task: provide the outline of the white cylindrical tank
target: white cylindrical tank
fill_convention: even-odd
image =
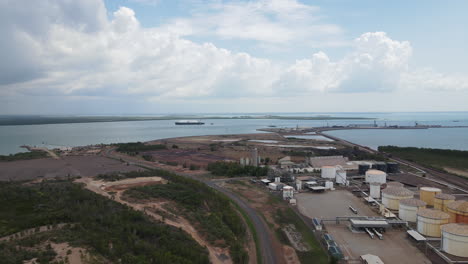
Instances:
[[[442,192],[442,190],[438,188],[430,187],[421,187],[420,190],[420,200],[424,201],[429,205],[433,206],[434,204],[434,199],[435,195]]]
[[[404,184],[399,182],[393,181],[391,182],[387,182],[386,185],[387,189],[389,187],[404,187]]]
[[[336,167],[332,166],[323,166],[321,169],[321,177],[323,178],[327,178],[334,179],[336,174]]]
[[[468,224],[457,224],[451,223],[453,224],[446,224],[441,227],[442,233],[442,250],[452,255],[460,257],[468,257]]]
[[[333,189],[333,182],[329,181],[326,181],[325,183],[325,187],[329,189]]]
[[[365,176],[365,181],[368,183],[379,183],[383,184],[386,183],[386,173],[382,171],[378,170],[372,170],[374,169],[366,171]]]
[[[381,184],[379,183],[370,183],[370,194],[369,192],[370,197],[375,198],[380,198],[381,196]]]
[[[417,211],[417,231],[422,234],[427,236],[436,237],[441,237],[441,226],[448,223],[450,216],[446,213],[438,210],[422,208]]]
[[[336,172],[336,182],[337,184],[341,184],[346,185],[347,177],[346,171],[344,170],[339,170],[337,171]]]
[[[391,188],[387,188],[382,191],[382,202],[385,206],[386,207],[393,210],[398,210],[399,208],[399,201],[403,199],[408,199],[413,198],[414,194],[414,193],[407,189],[402,187],[389,187]]]
[[[447,212],[447,205],[452,202],[455,201],[455,196],[448,194],[442,193],[438,193],[440,194],[436,194],[434,198],[434,208],[442,211]]]
[[[417,220],[417,213],[420,208],[425,208],[426,204],[426,202],[416,199],[410,198],[412,199],[404,199],[400,200],[399,205],[399,218],[406,221],[411,222],[416,222]]]

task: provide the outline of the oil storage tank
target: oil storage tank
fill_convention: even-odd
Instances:
[[[367,170],[369,170],[371,166],[369,165],[371,164],[360,164],[359,163],[358,168],[359,175],[363,175],[365,174]]]
[[[386,172],[387,170],[387,164],[384,162],[377,162],[372,165],[372,169],[380,170],[381,171]]]
[[[424,208],[425,208],[426,204],[426,202],[416,199],[410,198],[412,199],[404,199],[400,200],[399,205],[399,218],[400,218],[405,221],[412,222],[416,222],[417,218],[417,213],[419,209]]]
[[[452,202],[455,201],[455,196],[448,194],[442,193],[438,193],[440,194],[436,194],[434,198],[434,208],[442,211],[447,212],[447,205]]]
[[[392,182],[387,182],[386,185],[388,187],[404,187],[404,184],[399,182],[394,181]]]
[[[337,184],[341,184],[345,185],[347,180],[347,174],[345,170],[341,169],[340,169],[336,171],[336,178],[335,180]]]
[[[429,205],[433,206],[434,204],[434,198],[436,194],[442,193],[442,190],[438,188],[430,187],[421,187],[420,190],[420,200],[424,201]]]
[[[395,162],[387,162],[387,173],[398,173],[399,171],[399,164]]]
[[[371,169],[371,170],[366,171],[365,176],[365,181],[368,183],[378,183],[382,184],[386,183],[386,173],[382,171],[378,170]]]
[[[386,207],[393,210],[398,210],[399,208],[399,204],[400,200],[413,198],[414,194],[414,193],[407,189],[402,187],[391,187],[384,189],[382,192],[382,202],[385,206]]]
[[[441,226],[448,223],[450,216],[446,213],[438,210],[422,208],[417,211],[417,231],[422,234],[427,236],[436,237],[441,237]]]
[[[447,207],[447,212],[450,216],[450,222],[453,223],[468,223],[468,201],[460,200],[459,201],[455,201],[448,204]]]
[[[446,224],[441,227],[442,233],[442,250],[452,255],[460,257],[468,257],[468,224],[457,224],[454,223],[450,224]]]
[[[332,166],[325,166],[321,167],[321,177],[323,178],[334,179],[336,174],[336,167]]]

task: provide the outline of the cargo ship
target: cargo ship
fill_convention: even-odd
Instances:
[[[204,125],[205,123],[199,120],[180,120],[175,122],[175,125]]]

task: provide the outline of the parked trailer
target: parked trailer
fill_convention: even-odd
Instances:
[[[349,208],[354,214],[358,214],[358,212],[355,208],[350,205],[349,204]]]
[[[374,238],[374,234],[367,228],[365,228],[365,230],[371,238],[372,240]]]
[[[377,235],[380,240],[383,240],[383,235],[374,228],[371,230]]]

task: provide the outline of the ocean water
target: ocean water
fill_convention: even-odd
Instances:
[[[218,119],[212,120],[204,119],[205,125],[201,126],[176,126],[172,120],[137,121],[117,122],[87,123],[36,125],[8,126],[0,126],[0,154],[9,154],[26,151],[19,146],[26,145],[55,147],[62,146],[80,146],[93,144],[144,141],[175,137],[203,135],[232,134],[258,133],[257,129],[273,125],[279,127],[311,127],[356,124],[372,124],[374,120],[286,120]],[[415,130],[353,130],[331,131],[326,133],[357,143],[371,147],[376,148],[380,145],[410,146],[468,150],[468,128],[463,128]],[[468,126],[468,112],[437,112],[433,113],[261,113],[265,114],[298,116],[309,116],[324,115],[346,117],[364,117],[375,118],[378,125],[412,125],[416,123],[429,125]],[[251,115],[247,113],[237,114],[209,114],[218,116],[223,115],[228,116]]]

